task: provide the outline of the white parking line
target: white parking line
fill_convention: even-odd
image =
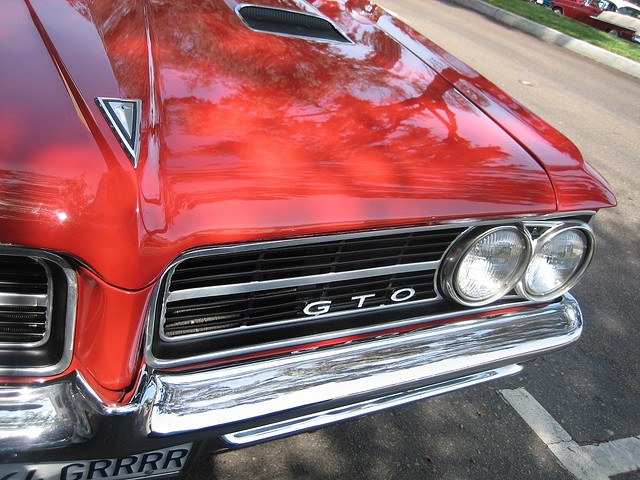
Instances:
[[[640,437],[633,437],[612,441],[597,445],[579,446],[562,427],[524,388],[513,390],[499,390],[505,399],[525,421],[548,447],[566,469],[580,480],[604,480],[613,475],[635,471],[640,469]]]

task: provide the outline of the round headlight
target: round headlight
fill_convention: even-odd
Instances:
[[[594,244],[594,238],[592,232],[586,224],[566,224],[551,229],[534,242],[534,252],[521,285],[519,289],[523,295],[533,300],[546,300],[551,299],[564,293],[577,283],[586,269],[592,257]]]
[[[488,304],[506,293],[513,288],[520,279],[525,270],[530,256],[531,244],[527,235],[516,227],[506,226],[492,229],[467,242],[453,254],[450,265],[443,273],[444,279],[443,284],[446,291],[458,302],[470,306]]]

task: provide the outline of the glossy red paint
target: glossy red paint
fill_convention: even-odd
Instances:
[[[143,331],[146,308],[151,295],[151,287],[135,292],[127,291],[109,286],[89,272],[81,270],[78,277],[79,300],[77,310],[75,349],[77,361],[82,365],[80,369],[93,386],[96,382],[107,390],[124,392],[131,387],[141,370],[142,358]]]
[[[78,261],[80,290],[74,362],[93,383],[114,392],[124,391],[135,382],[141,362],[144,314],[155,281],[171,260],[187,249],[204,245],[395,225],[422,224],[464,218],[589,209],[611,206],[616,202],[605,181],[589,167],[569,140],[473,71],[412,30],[366,2],[270,0],[260,4],[322,11],[355,42],[339,45],[250,31],[235,13],[235,1],[193,2],[82,0],[3,0],[0,4],[0,106],[0,221],[3,227],[0,242],[64,251]],[[140,166],[134,169],[93,100],[98,96],[140,98],[143,106]]]
[[[376,24],[381,18],[359,10],[362,5],[318,2],[314,5],[346,30],[354,45],[335,45],[254,32],[242,24],[229,2],[73,2],[30,0],[31,13],[20,1],[2,2],[3,18],[15,17],[9,30],[12,45],[3,42],[3,61],[14,66],[2,88],[2,124],[17,125],[2,150],[3,221],[10,227],[2,241],[65,250],[83,260],[110,284],[133,290],[148,286],[169,261],[184,250],[198,245],[386,225],[429,222],[464,217],[556,211],[556,198],[545,171],[528,153],[540,139],[541,161],[553,177],[560,208],[594,207],[612,203],[604,187],[597,185],[569,145],[554,149],[556,138],[521,127],[515,132],[505,120],[504,126],[518,142],[485,117],[485,113],[459,92],[465,77],[440,69],[441,77],[414,55],[418,43],[400,45]],[[143,138],[140,167],[134,171],[92,100],[100,95],[143,99]],[[489,115],[509,117],[515,114],[495,103],[485,108]],[[31,78],[39,78],[38,88],[20,81],[24,68],[32,69]],[[571,177],[571,189],[591,192],[577,196],[563,189],[563,178]],[[428,44],[422,47],[436,60],[443,54]],[[562,158],[556,173],[547,151]],[[284,0],[270,3],[298,9],[295,3]],[[27,68],[18,61],[26,56],[31,59]],[[358,9],[357,22],[348,21]]]
[[[557,130],[468,66],[436,45],[428,39],[377,8],[375,12],[379,26],[387,31],[454,85],[479,108],[500,125],[524,148],[535,158],[548,174],[556,194],[558,211],[569,211],[585,209],[597,209],[616,205],[616,200],[607,182],[595,169],[585,162],[581,154],[574,144]]]

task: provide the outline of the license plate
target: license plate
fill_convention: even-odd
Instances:
[[[34,464],[8,464],[0,465],[0,480],[87,480],[106,479],[110,480],[123,479],[130,479],[151,476],[176,474],[181,471],[187,460],[193,444],[185,444],[177,446],[118,458],[83,460]]]

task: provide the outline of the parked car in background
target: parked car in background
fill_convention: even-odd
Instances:
[[[589,24],[590,19],[603,11],[614,11],[618,8],[614,3],[608,0],[551,0],[550,9],[555,12],[585,23]]]
[[[479,74],[382,9],[364,0],[269,0],[255,4],[232,0],[1,0],[0,5],[0,417],[0,480],[78,480],[147,478],[181,473],[200,454],[237,448],[518,373],[523,363],[571,345],[582,333],[583,319],[578,303],[569,292],[587,270],[595,248],[594,215],[617,202],[608,185],[566,137]]]
[[[595,27],[605,31],[614,36],[640,43],[640,10],[629,7],[622,7],[615,12],[609,11],[602,12],[593,19],[599,23],[594,23]]]
[[[584,0],[580,1],[568,0],[551,0],[550,8],[558,14],[562,14],[610,34],[614,36],[637,42],[638,40],[640,10],[630,3],[623,0]]]
[[[542,5],[548,8],[550,8],[551,4],[551,0],[535,0],[535,3],[539,4],[537,5]]]
[[[616,8],[612,10],[617,12],[622,9],[625,9],[622,13],[626,15],[635,16],[637,11],[640,7],[638,5],[631,2],[627,0],[608,0],[609,2],[614,4]],[[625,10],[630,8],[631,10]]]

